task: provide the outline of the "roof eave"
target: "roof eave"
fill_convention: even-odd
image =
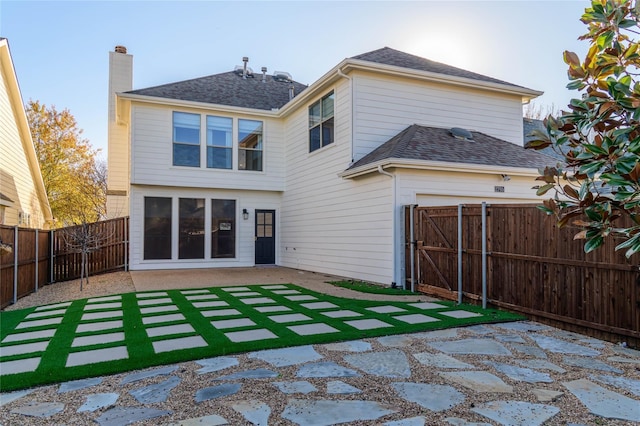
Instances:
[[[345,179],[350,179],[372,173],[377,172],[380,165],[384,169],[392,168],[437,171],[448,171],[463,172],[485,174],[507,174],[515,176],[538,177],[538,169],[534,168],[506,167],[507,166],[489,165],[436,161],[393,158],[387,158],[352,169],[343,171],[337,175]]]
[[[126,101],[133,101],[160,105],[181,106],[179,107],[202,109],[215,109],[216,111],[225,112],[233,114],[240,114],[255,115],[269,117],[278,117],[280,109],[272,110],[266,110],[254,108],[239,107],[226,105],[176,99],[120,92],[116,94],[118,104],[118,108],[122,108],[121,102]]]
[[[491,91],[518,95],[522,96],[524,102],[529,102],[530,100],[542,95],[544,92],[523,87],[480,80],[426,71],[419,70],[356,59],[347,59],[342,62],[341,70],[346,73],[351,70],[361,70],[376,71],[392,75],[417,78],[424,80],[438,82],[442,82],[464,87],[481,88]]]

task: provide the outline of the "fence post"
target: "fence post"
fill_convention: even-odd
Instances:
[[[482,202],[482,308],[486,310],[487,300],[487,209],[487,202]]]
[[[39,231],[36,227],[35,232],[35,281],[34,292],[37,292],[39,287]]]
[[[463,298],[463,280],[462,276],[463,264],[463,247],[462,243],[463,237],[463,205],[459,203],[458,208],[458,266],[458,304],[462,304]]]
[[[55,251],[54,242],[55,237],[54,230],[50,230],[50,257],[49,255],[50,261],[50,277],[49,282],[54,284],[55,280],[54,271],[55,255]]]
[[[415,209],[416,205],[411,204],[410,207],[410,256],[411,280],[410,284],[412,293],[415,292],[415,254],[416,250],[415,235]]]
[[[18,232],[18,228],[17,224],[14,228],[14,248],[13,246],[14,254],[14,265],[13,288],[13,304],[17,304],[18,280],[18,265],[19,261],[18,254],[19,249],[18,244],[19,239]]]

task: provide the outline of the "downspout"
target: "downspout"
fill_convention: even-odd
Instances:
[[[396,175],[392,173],[385,171],[382,165],[378,165],[377,170],[380,174],[391,177],[393,181],[392,190],[392,218],[393,240],[392,247],[393,245],[393,276],[392,287],[397,283],[396,279],[396,275],[398,271],[397,248],[398,231],[397,208],[397,190],[396,186],[397,182]]]
[[[351,122],[350,126],[351,128],[351,162],[355,162],[354,153],[354,145],[355,141],[354,140],[355,130],[354,126],[355,120],[355,113],[354,96],[353,79],[347,75],[340,69],[338,69],[337,72],[338,75],[348,80],[350,88]]]

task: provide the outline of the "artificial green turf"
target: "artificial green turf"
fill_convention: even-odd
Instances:
[[[522,320],[522,316],[494,309],[483,310],[479,307],[470,305],[458,305],[453,302],[436,302],[443,307],[437,310],[423,310],[410,306],[408,302],[369,301],[340,298],[318,293],[292,285],[287,283],[286,289],[298,290],[301,294],[315,296],[317,300],[295,302],[260,286],[248,286],[250,290],[272,299],[279,305],[291,307],[291,311],[261,313],[231,293],[218,288],[207,289],[229,305],[221,309],[235,309],[241,312],[242,316],[206,317],[200,313],[213,308],[195,308],[180,290],[165,291],[186,319],[144,326],[136,293],[121,294],[121,300],[123,315],[123,326],[119,329],[79,334],[83,336],[119,332],[124,332],[129,358],[72,367],[65,367],[69,353],[124,345],[122,341],[77,348],[70,346],[77,336],[76,329],[88,303],[87,299],[74,301],[67,309],[62,322],[44,352],[1,357],[1,362],[17,360],[39,356],[43,358],[36,371],[0,376],[0,391],[10,391],[33,386],[117,373],[154,366],[250,351],[349,340],[462,326],[474,324]],[[36,308],[0,312],[0,335],[2,340],[9,334],[47,329],[53,326],[15,330],[16,326]],[[199,335],[207,342],[207,346],[159,353],[154,352],[152,341]],[[248,330],[254,328],[265,328],[276,334],[279,338],[244,342],[232,342],[225,336],[224,332]],[[196,333],[149,338],[145,329],[160,325],[184,324],[188,323],[195,329]],[[321,322],[339,330],[335,333],[301,336],[290,330],[288,326],[309,324]],[[211,326],[211,321],[242,318],[251,318],[256,326],[219,330]],[[367,330],[359,330],[344,323],[345,320],[378,319],[394,326]],[[393,315],[421,313],[440,320],[436,322],[411,324],[395,319]],[[269,316],[293,313],[301,313],[312,319],[285,324],[272,321]],[[338,309],[346,309],[361,313],[361,317],[347,318],[331,318],[319,312]],[[445,316],[439,313],[453,310],[462,310],[481,313],[481,317],[458,319]],[[397,306],[407,311],[399,314],[376,313],[365,309],[375,306]],[[302,303],[331,302],[339,308],[317,310],[305,308]],[[42,339],[0,345],[6,347],[21,343],[37,342]],[[114,320],[110,318],[91,322]],[[105,312],[110,309],[90,311]]]
[[[414,292],[396,287],[396,288],[379,285],[363,281],[345,280],[347,281],[333,281],[327,283],[337,286],[365,293],[392,295],[417,295]]]

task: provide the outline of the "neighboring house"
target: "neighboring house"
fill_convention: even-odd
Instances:
[[[0,37],[0,224],[20,227],[48,229],[52,222],[52,215],[32,139],[7,39]]]
[[[404,282],[403,205],[447,205],[488,201],[492,203],[538,202],[533,186],[538,169],[551,161],[547,156],[523,148],[522,104],[542,94],[536,91],[387,48],[345,59],[308,87],[295,82],[287,73],[254,73],[240,65],[235,71],[132,91],[132,58],[122,46],[110,53],[109,215],[130,215],[131,269],[200,268],[273,264],[389,284]]]

